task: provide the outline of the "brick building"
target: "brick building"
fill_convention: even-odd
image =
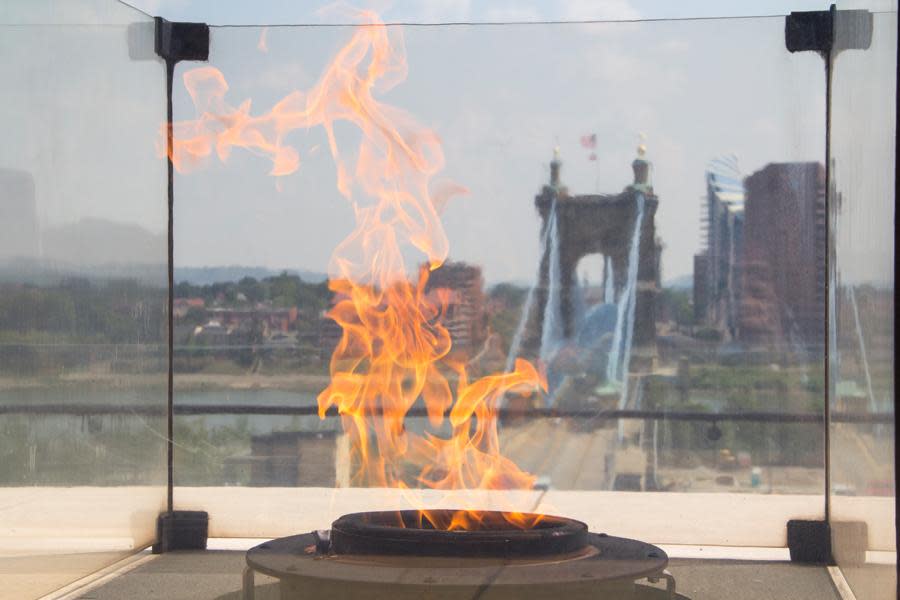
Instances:
[[[447,262],[430,274],[425,291],[429,295],[445,294],[447,302],[447,310],[443,323],[451,335],[454,351],[461,351],[471,356],[481,348],[487,336],[486,325],[486,301],[484,291],[484,281],[480,267],[461,262]],[[435,297],[435,304],[440,301]]]
[[[738,324],[740,339],[752,343],[785,344],[801,344],[807,347],[821,348],[824,340],[826,225],[824,168],[819,162],[770,164],[745,179],[746,195],[741,259],[742,271]]]

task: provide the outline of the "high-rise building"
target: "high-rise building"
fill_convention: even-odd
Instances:
[[[695,322],[702,323],[705,321],[709,295],[707,287],[708,281],[708,253],[704,251],[693,256],[693,283],[692,287],[693,301],[693,312]]]
[[[699,322],[720,330],[732,338],[737,336],[737,316],[741,282],[740,259],[742,248],[744,213],[744,189],[736,157],[726,156],[712,160],[706,172],[707,193],[704,203],[702,223],[705,235],[704,250],[694,258],[694,299],[695,317]]]
[[[746,201],[742,262],[743,271],[739,321],[740,338],[752,343],[801,344],[808,348],[821,348],[824,340],[826,229],[825,186],[824,166],[816,162],[770,164],[745,179]]]
[[[817,163],[772,163],[742,181],[734,156],[713,160],[707,172],[707,192],[704,209],[704,250],[694,258],[694,311],[698,322],[717,329],[728,338],[752,344],[803,346],[808,349],[822,347],[826,273],[825,268],[826,239],[824,167]]]
[[[441,293],[447,306],[443,322],[451,336],[454,351],[461,351],[471,356],[481,348],[487,336],[484,282],[480,267],[461,262],[447,262],[430,273],[425,292],[431,294]]]

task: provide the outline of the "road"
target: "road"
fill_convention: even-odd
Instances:
[[[625,444],[617,444],[617,431],[615,427],[590,430],[586,423],[573,420],[553,419],[539,419],[503,427],[500,434],[502,452],[522,468],[532,473],[555,489],[586,490],[610,490],[615,472],[643,473],[653,456],[636,445],[641,432],[641,421],[626,421],[623,429]],[[796,466],[763,466],[761,485],[752,488],[750,467],[720,469],[709,466],[709,449],[697,451],[695,466],[676,467],[661,465],[658,475],[661,483],[672,482],[676,489],[696,491],[757,491],[763,493],[820,493],[824,484],[823,468]],[[886,430],[880,435],[873,433],[875,425],[838,424],[832,430],[832,448],[833,484],[839,486],[843,493],[867,494],[873,481],[892,481],[893,463],[892,431]],[[660,454],[664,457],[666,449],[660,448]]]

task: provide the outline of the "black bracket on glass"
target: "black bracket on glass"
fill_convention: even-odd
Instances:
[[[159,17],[155,17],[154,47],[157,54],[164,59],[166,67],[167,137],[167,167],[168,187],[167,191],[168,219],[168,302],[167,306],[168,348],[167,419],[167,512],[160,516],[158,528],[158,545],[165,551],[169,546],[164,543],[164,537],[173,525],[164,523],[163,518],[167,515],[176,515],[173,498],[174,482],[174,402],[173,398],[174,374],[174,323],[173,318],[174,296],[174,171],[172,158],[173,150],[173,106],[172,101],[174,69],[179,61],[208,61],[210,43],[209,26],[202,23],[171,22]],[[181,522],[177,520],[171,520],[174,525]]]
[[[209,53],[209,26],[203,23],[171,22],[161,17],[155,17],[155,50],[158,55],[167,61],[177,62],[182,61],[207,61]]]
[[[829,11],[815,11],[793,12],[786,17],[785,30],[785,42],[787,49],[791,52],[814,51],[826,55],[844,50],[855,49],[864,50],[869,48],[871,44],[873,25],[873,16],[868,10],[837,10],[833,4]]]
[[[823,520],[798,520],[788,520],[787,527],[787,538],[791,562],[825,565],[848,565],[857,566],[865,564],[867,550],[869,545],[867,524],[862,521],[838,521],[830,522]]]
[[[204,511],[168,511],[160,514],[157,521],[157,541],[152,548],[152,553],[157,554],[177,550],[205,550],[207,546],[208,534],[208,513]]]
[[[829,523],[824,520],[789,520],[787,524],[787,539],[791,562],[825,565],[833,563],[831,545],[831,531]]]

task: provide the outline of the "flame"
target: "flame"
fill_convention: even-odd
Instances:
[[[464,363],[450,355],[451,337],[442,320],[446,307],[446,294],[425,294],[429,271],[439,267],[448,255],[448,242],[438,214],[449,197],[466,191],[456,184],[432,185],[432,178],[445,166],[439,136],[400,109],[381,102],[375,98],[406,78],[407,66],[400,32],[387,28],[372,11],[356,12],[363,23],[326,68],[317,84],[308,92],[293,91],[263,115],[250,115],[250,99],[233,108],[224,101],[228,86],[221,72],[209,66],[186,71],[183,81],[198,112],[198,119],[172,124],[173,148],[169,158],[181,173],[197,168],[214,153],[223,162],[237,146],[271,159],[273,176],[292,174],[300,165],[300,153],[284,142],[288,132],[322,125],[337,168],[337,189],[353,204],[357,226],[332,254],[329,286],[337,299],[328,314],[344,331],[330,361],[330,385],[317,397],[320,417],[336,406],[350,440],[354,485],[454,490],[531,488],[535,479],[501,454],[497,426],[498,402],[508,392],[527,393],[547,384],[532,364],[518,359],[513,370],[470,380]],[[485,528],[485,512],[465,505],[448,519],[424,509],[419,513],[434,527],[442,529]],[[352,123],[361,134],[354,161],[340,151],[334,129],[337,122]],[[422,401],[433,432],[419,435],[406,429],[408,411]],[[426,256],[427,263],[412,280],[403,259],[403,250],[411,246]],[[534,526],[536,517],[507,511],[505,520],[519,527]]]
[[[257,49],[261,52],[265,53],[268,52],[267,37],[268,27],[263,27],[257,45]]]

